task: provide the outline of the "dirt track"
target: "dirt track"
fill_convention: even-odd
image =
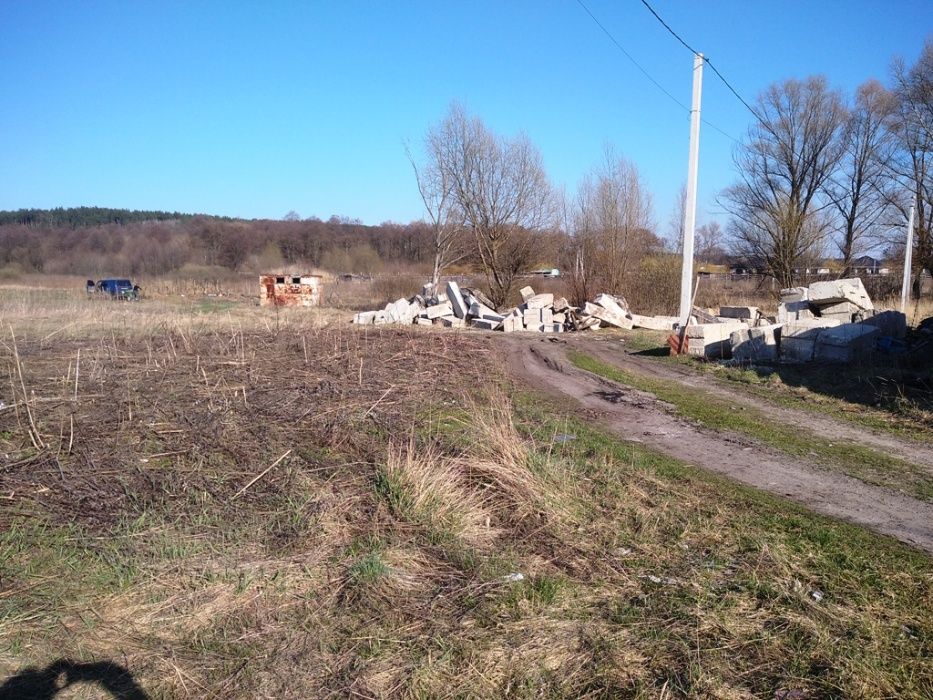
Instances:
[[[659,363],[629,355],[601,341],[509,337],[506,341],[510,374],[537,389],[559,398],[571,397],[578,404],[577,412],[590,421],[595,419],[622,438],[642,443],[675,458],[800,503],[820,513],[858,524],[898,539],[933,554],[933,505],[830,471],[761,446],[751,440],[706,430],[675,415],[652,395],[617,384],[573,367],[566,357],[568,347],[576,347],[618,366],[637,362],[637,371],[685,383],[706,381],[702,389],[709,391],[715,382],[692,374],[676,377],[669,374],[687,372],[674,367],[658,367]],[[888,436],[863,432],[831,418],[780,408],[716,385],[715,391],[726,393],[730,399],[751,404],[788,423],[805,416],[807,428],[822,434],[832,430],[835,438],[854,439],[931,469],[933,454],[925,448]]]

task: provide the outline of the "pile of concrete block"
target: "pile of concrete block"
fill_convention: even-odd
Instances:
[[[648,328],[658,330],[670,330],[678,323],[675,317],[650,317],[633,314],[624,298],[607,294],[598,294],[593,302],[586,302],[582,308],[570,305],[567,300],[549,293],[537,293],[530,286],[521,289],[522,303],[516,307],[500,313],[495,310],[492,303],[479,290],[463,289],[454,281],[448,281],[442,290],[434,290],[431,284],[426,284],[419,295],[389,303],[383,310],[360,312],[354,316],[353,323],[365,325],[400,324],[435,325],[449,327],[470,327],[489,331],[555,333],[598,329],[602,327],[631,328]]]
[[[510,332],[514,331],[561,332],[567,329],[573,311],[565,299],[555,298],[553,294],[536,294],[529,287],[522,290],[523,304],[504,313],[497,312],[489,299],[478,290],[461,289],[456,281],[451,280],[441,289],[435,290],[431,284],[426,284],[420,293],[409,299],[400,299],[387,305],[384,310],[361,312],[354,316],[353,323],[366,325],[391,323],[429,325],[457,328],[470,327],[485,330]]]
[[[896,311],[877,311],[859,278],[814,282],[807,287],[796,287],[782,290],[776,318],[772,321],[760,316],[757,324],[733,332],[730,338],[732,359],[745,362],[852,362],[867,357],[873,352],[880,337],[904,338],[907,329],[905,315]],[[731,316],[720,309],[720,316]]]

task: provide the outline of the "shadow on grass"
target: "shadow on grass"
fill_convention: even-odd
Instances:
[[[661,346],[652,348],[630,353],[635,356],[650,357],[666,357],[670,356],[671,351],[669,347],[665,346]]]
[[[804,388],[812,392],[855,404],[892,411],[898,413],[908,404],[917,409],[928,411],[933,410],[933,362],[920,362],[890,358],[880,358],[875,362],[854,363],[850,365],[809,363],[804,365],[778,365],[754,370],[761,376],[777,375],[785,386],[797,388]]]
[[[77,663],[67,659],[60,659],[41,669],[30,667],[11,677],[0,688],[0,700],[50,700],[63,691],[76,684],[86,684],[97,685],[118,700],[148,700],[148,696],[136,682],[126,668],[111,662]]]

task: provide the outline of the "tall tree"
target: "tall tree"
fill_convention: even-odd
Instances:
[[[487,279],[490,299],[497,306],[504,305],[518,275],[535,263],[534,232],[549,224],[553,212],[551,191],[539,152],[525,135],[506,140],[492,133],[479,118],[469,116],[460,105],[454,104],[443,121],[427,134],[428,149],[445,182],[449,184],[458,207],[459,215],[473,236],[475,254],[482,266]]]
[[[652,231],[652,198],[633,163],[607,149],[603,163],[586,176],[579,187],[573,219],[573,226],[576,257],[573,273],[574,287],[580,289],[581,301],[597,289],[614,294],[623,294],[626,280],[634,265],[646,255],[660,247],[660,242]]]
[[[933,39],[927,41],[916,64],[908,68],[902,60],[895,61],[893,68],[896,105],[892,126],[896,141],[896,147],[885,165],[892,180],[887,199],[892,208],[899,213],[898,219],[902,222],[907,220],[909,208],[915,206],[915,234],[914,269],[933,271]],[[919,284],[915,284],[914,293],[919,292]]]
[[[441,166],[443,154],[437,150],[440,144],[429,136],[425,141],[428,156],[425,164],[418,166],[410,150],[406,147],[408,157],[413,169],[419,193],[429,220],[433,252],[432,284],[436,290],[440,277],[446,268],[466,258],[470,253],[471,247],[467,244],[463,213],[455,193],[450,169]]]
[[[840,94],[829,89],[823,77],[812,77],[803,81],[789,80],[772,86],[757,99],[756,120],[743,143],[737,148],[734,159],[739,173],[739,182],[723,192],[722,203],[732,217],[731,225],[738,249],[748,257],[762,262],[781,283],[788,286],[793,282],[795,269],[804,258],[820,250],[828,232],[828,219],[823,211],[828,204],[821,195],[841,152],[841,133],[845,119],[845,112]]]
[[[851,264],[854,257],[863,252],[876,233],[885,210],[884,191],[887,178],[886,170],[892,154],[893,142],[889,126],[894,107],[893,97],[877,80],[869,80],[858,88],[854,101],[846,116],[842,139],[844,145],[835,175],[827,180],[826,191],[835,209],[838,247],[842,257],[846,276],[851,273]]]

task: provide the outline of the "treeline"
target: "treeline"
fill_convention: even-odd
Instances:
[[[217,273],[285,269],[326,269],[336,272],[372,273],[407,265],[424,266],[431,258],[430,235],[425,225],[419,222],[407,224],[386,223],[371,227],[333,216],[330,220],[239,220],[204,216],[170,215],[165,212],[133,212],[124,220],[113,220],[122,210],[101,210],[105,223],[82,224],[78,213],[95,211],[93,207],[70,210],[51,210],[73,213],[49,223],[40,216],[26,223],[5,217],[0,225],[0,275],[36,272],[93,276],[112,274],[128,275],[205,274],[210,267]]]
[[[176,212],[132,210],[96,207],[59,208],[52,209],[21,209],[14,211],[0,211],[0,225],[16,224],[34,227],[49,227],[66,226],[74,228],[110,224],[120,224],[141,223],[151,221],[171,221],[191,219],[195,215]]]

